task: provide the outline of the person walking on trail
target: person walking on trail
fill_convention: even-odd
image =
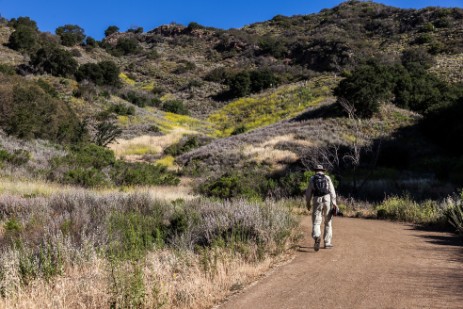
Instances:
[[[309,213],[313,204],[312,219],[312,236],[315,242],[314,247],[315,251],[320,250],[321,234],[320,226],[322,222],[322,218],[324,215],[324,249],[331,249],[333,246],[331,241],[332,239],[332,222],[333,216],[337,214],[338,209],[336,201],[336,195],[333,184],[330,177],[324,174],[325,170],[322,165],[317,165],[314,170],[316,174],[310,178],[309,184],[306,193],[306,203]]]

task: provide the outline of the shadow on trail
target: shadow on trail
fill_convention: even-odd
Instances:
[[[313,246],[312,246],[295,245],[291,247],[297,251],[297,252],[308,253],[315,253]]]
[[[420,236],[427,240],[427,242],[438,245],[450,246],[461,247],[463,254],[463,241],[461,237],[459,236],[445,236],[427,235],[423,235],[425,236]]]

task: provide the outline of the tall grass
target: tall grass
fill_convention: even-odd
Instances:
[[[122,193],[100,194],[82,190],[55,194],[48,197],[35,197],[29,198],[7,195],[0,196],[0,307],[13,308],[75,307],[94,308],[108,307],[115,308],[200,308],[209,306],[228,291],[237,288],[271,265],[277,255],[283,252],[296,224],[287,207],[282,207],[273,202],[252,203],[241,200],[225,202],[217,202],[201,199],[188,201],[178,200],[171,202],[155,199],[149,193]]]

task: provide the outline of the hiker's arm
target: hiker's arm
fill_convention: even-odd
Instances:
[[[328,177],[329,181],[329,188],[330,192],[331,202],[333,205],[337,206],[336,198],[336,194],[334,186],[332,181],[330,177]]]
[[[312,190],[312,181],[309,181],[309,184],[305,194],[306,196],[306,206],[308,211],[312,210],[311,209]]]

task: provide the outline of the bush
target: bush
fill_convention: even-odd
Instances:
[[[419,224],[436,223],[442,221],[443,213],[433,201],[427,201],[419,204],[408,197],[401,198],[397,197],[392,197],[387,199],[376,208],[377,216],[380,219],[388,219],[396,221],[409,222]]]
[[[26,164],[30,159],[31,155],[28,151],[21,149],[17,149],[12,153],[7,152],[6,150],[0,149],[0,162],[7,162],[15,166],[20,166]]]
[[[139,51],[140,47],[137,40],[133,38],[119,38],[117,42],[115,47],[109,51],[115,56],[119,56],[133,54],[137,53]]]
[[[378,63],[370,63],[372,64],[362,65],[355,69],[350,76],[340,82],[338,86],[334,90],[335,95],[346,100],[354,106],[356,115],[363,118],[371,117],[371,116],[379,111],[380,104],[389,100],[392,98],[392,92],[394,84],[394,75],[389,67],[377,64]]]
[[[265,36],[260,39],[259,44],[259,50],[258,55],[270,55],[278,59],[282,58],[288,53],[288,49],[286,45],[285,46],[285,42],[281,37],[277,38],[269,36]]]
[[[122,129],[114,123],[110,121],[104,120],[95,125],[95,131],[96,129],[95,136],[94,135],[93,141],[96,145],[105,147],[114,141],[118,137],[122,134]]]
[[[144,32],[144,31],[143,27],[132,27],[128,29],[127,32],[131,33],[140,34]]]
[[[37,138],[48,139],[56,142],[67,143],[75,141],[78,137],[79,120],[67,104],[53,97],[47,93],[38,85],[34,83],[23,83],[14,86],[9,91],[2,93],[4,99],[0,108],[0,113],[1,117],[0,124],[3,129],[9,134],[22,138],[28,139]]]
[[[186,136],[188,137],[182,139],[179,143],[171,145],[164,149],[164,153],[167,155],[175,156],[174,157],[187,152],[200,146],[200,142],[197,136]]]
[[[105,114],[110,113],[114,113],[121,116],[128,116],[135,115],[135,109],[133,106],[129,106],[125,104],[121,103],[113,105],[110,107],[109,107],[105,113]]]
[[[55,76],[66,77],[74,75],[77,69],[78,65],[77,61],[74,59],[70,53],[62,49],[54,47],[46,47],[38,50],[35,54],[31,56],[30,64],[36,68],[36,70],[42,73],[48,73]]]
[[[178,185],[180,181],[175,175],[167,170],[167,168],[161,165],[154,165],[143,163],[131,163],[120,161],[118,161],[111,173],[111,177],[116,185],[121,186],[148,185]]]
[[[274,74],[274,73],[267,69],[260,69],[262,70],[242,71],[233,75],[229,75],[225,72],[222,74],[227,74],[226,83],[229,87],[228,93],[225,94],[226,97],[231,98],[237,98],[246,96],[252,93],[260,92],[261,91],[274,86],[277,86],[279,82],[277,77]],[[220,74],[220,71],[213,73],[216,74]],[[209,78],[213,78],[212,74]]]
[[[8,23],[8,26],[13,28],[16,29],[20,28],[21,27],[27,27],[32,29],[38,31],[37,23],[33,20],[28,17],[18,17],[17,19],[15,18],[11,19]]]
[[[93,37],[87,36],[85,40],[84,44],[87,49],[92,49],[98,47],[98,43]]]
[[[104,32],[105,37],[107,37],[113,34],[118,32],[120,30],[119,27],[112,25],[113,26],[109,26]]]
[[[69,47],[77,45],[82,43],[85,38],[84,30],[80,27],[77,25],[72,25],[69,24],[56,28],[55,33],[59,36],[61,40],[61,44]]]
[[[62,182],[65,184],[76,185],[88,188],[103,187],[108,186],[108,182],[107,178],[101,171],[94,168],[76,168],[78,169],[73,169],[66,172],[63,177]]]
[[[120,71],[117,65],[112,61],[103,61],[98,63],[99,66],[103,75],[103,80],[105,85],[116,86],[116,87],[120,86],[120,81],[119,77]]]
[[[189,114],[188,109],[184,106],[183,101],[179,100],[169,100],[171,101],[167,101],[162,104],[161,109],[167,112],[169,112],[182,115],[187,115]]]
[[[26,51],[31,52],[36,46],[37,48],[39,38],[38,33],[35,29],[28,27],[24,26],[20,26],[9,36],[8,46],[12,49],[19,51]]]
[[[204,80],[212,82],[221,83],[225,83],[227,79],[229,79],[231,75],[229,71],[228,71],[223,67],[218,67],[208,72],[206,76],[205,75]]]
[[[260,200],[269,196],[270,191],[272,188],[272,182],[266,175],[264,171],[258,167],[246,167],[238,171],[230,171],[217,178],[210,179],[204,182],[197,187],[197,190],[203,195],[222,199],[241,198],[256,200]]]
[[[56,89],[51,85],[49,83],[42,79],[38,79],[37,81],[37,85],[42,88],[45,92],[54,98],[56,98],[58,97],[58,93]]]
[[[135,105],[139,106],[140,107],[151,106],[155,106],[159,103],[143,93],[130,90],[126,93],[121,95],[122,98],[130,102]]]
[[[193,70],[197,67],[196,66],[193,62],[185,61],[179,65],[174,71],[175,74],[183,74]]]
[[[457,204],[449,206],[445,212],[445,214],[449,223],[453,226],[458,233],[463,234],[463,204],[460,200]],[[463,197],[463,192],[462,194],[462,199]]]
[[[10,75],[11,76],[16,74],[16,70],[15,67],[8,65],[4,64],[0,64],[0,73],[2,73],[6,75]]]
[[[104,168],[115,164],[116,160],[113,151],[104,147],[98,146],[94,144],[83,144],[72,146],[70,149],[70,153],[62,159],[64,163],[69,164],[74,167],[79,168],[94,168],[100,170]]]

